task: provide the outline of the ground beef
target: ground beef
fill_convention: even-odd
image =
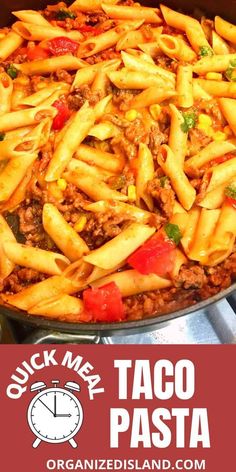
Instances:
[[[212,138],[210,137],[203,131],[197,128],[193,128],[189,130],[190,150],[190,154],[193,155],[197,154],[202,148],[207,146],[212,140]]]
[[[114,48],[110,48],[103,51],[85,59],[86,62],[91,65],[104,61],[114,59],[119,59],[120,57],[120,55],[118,51],[117,52]]]
[[[159,178],[155,177],[155,178],[147,183],[147,192],[154,198],[155,202],[162,213],[164,217],[170,218],[172,216],[175,200],[175,194],[170,185],[169,180],[165,180],[164,187],[161,186],[161,182]]]
[[[193,267],[182,266],[179,273],[177,277],[175,278],[174,283],[176,287],[183,287],[184,289],[201,288],[203,287],[207,280],[204,270],[201,266],[195,265],[191,266]]]
[[[158,124],[156,124],[151,127],[149,135],[149,147],[151,151],[154,158],[156,158],[159,152],[160,148],[160,147],[162,144],[166,144],[168,141],[168,133],[164,132],[166,133],[161,132]]]
[[[130,107],[131,100],[132,100],[134,96],[140,92],[139,90],[131,90],[127,89],[125,90],[119,89],[113,86],[112,93],[113,91],[113,104],[117,106],[121,111],[125,111],[129,109]]]
[[[86,242],[90,249],[94,249],[99,247],[105,243],[119,234],[124,229],[125,225],[131,222],[130,217],[124,216],[126,215],[121,216],[115,215],[112,211],[105,213],[101,213],[89,214],[87,223],[81,235]]]
[[[138,148],[136,144],[132,143],[125,137],[123,133],[120,133],[120,134],[112,139],[110,144],[111,146],[112,151],[116,154],[120,154],[125,156],[126,158],[130,160],[135,158],[136,157],[138,152]]]
[[[3,291],[5,292],[16,293],[22,290],[23,288],[32,283],[37,283],[47,278],[47,275],[38,272],[28,268],[21,268],[20,266],[16,266],[13,272],[1,282],[2,290]]]
[[[72,83],[74,79],[72,75],[68,72],[67,71],[62,69],[58,69],[53,75],[52,73],[52,78],[59,81],[66,82],[68,84],[72,84]]]
[[[77,88],[70,94],[69,94],[67,99],[68,101],[68,106],[73,110],[79,110],[86,101],[88,101],[91,106],[93,106],[102,98],[102,94],[100,90],[93,92],[92,93],[91,88],[89,85],[85,84],[80,87],[81,88]]]

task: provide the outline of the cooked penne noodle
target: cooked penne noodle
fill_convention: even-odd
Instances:
[[[134,71],[128,70],[126,67],[118,71],[110,72],[107,74],[111,82],[117,87],[121,89],[145,89],[153,86],[161,88],[168,88],[169,84],[165,84],[165,81],[161,77],[154,74],[150,74],[146,72]]]
[[[170,90],[159,88],[153,86],[148,88],[134,97],[131,101],[130,106],[133,108],[140,108],[147,107],[154,104],[158,104],[175,96],[176,92]]]
[[[159,44],[156,40],[156,42],[138,43],[138,47],[145,53],[149,55],[150,57],[155,58],[156,58],[157,55],[161,55],[162,53],[162,52],[159,46]]]
[[[100,180],[105,180],[114,174],[98,167],[94,165],[89,165],[86,163],[77,159],[72,158],[67,166],[68,172],[73,172],[78,175],[78,179],[81,174],[83,175],[87,175],[93,178]]]
[[[12,231],[4,217],[0,214],[0,275],[1,279],[3,279],[9,276],[13,270],[15,266],[14,262],[8,258],[3,248],[5,243],[7,242],[11,243],[16,241],[15,237]]]
[[[206,264],[208,260],[208,249],[211,243],[220,213],[220,210],[208,210],[204,208],[201,211],[193,241],[188,257],[201,263],[202,264]]]
[[[44,88],[20,100],[19,99],[18,105],[21,106],[23,105],[28,106],[38,106],[43,103],[44,107],[45,105],[45,100],[46,100],[54,94],[54,91],[58,90],[63,94],[64,94],[69,91],[69,85],[62,82],[56,82]]]
[[[48,182],[56,180],[60,177],[76,151],[78,147],[88,134],[89,131],[93,125],[95,120],[95,114],[93,109],[89,107],[85,104],[75,115],[69,126],[66,131],[62,139],[59,143],[55,151],[51,160],[46,174],[45,179]]]
[[[193,65],[193,72],[197,73],[199,75],[204,75],[208,72],[222,72],[227,70],[231,61],[235,61],[236,59],[236,54],[222,54],[224,55],[220,55],[208,56],[201,59]]]
[[[18,70],[24,74],[28,75],[43,74],[47,75],[60,69],[63,63],[63,69],[68,71],[72,70],[73,71],[81,68],[85,66],[84,62],[83,62],[78,58],[71,55],[64,55],[62,56],[57,56],[39,60],[31,62],[28,62],[20,64],[15,64],[15,66]]]
[[[83,254],[87,253],[89,249],[84,241],[73,228],[69,225],[61,214],[58,210],[53,204],[48,203],[43,206],[43,225],[45,230],[49,235],[56,245],[64,254],[69,260],[73,262],[79,259]]]
[[[94,287],[99,287],[107,284],[111,282],[115,283],[119,289],[123,297],[126,297],[140,293],[153,290],[157,290],[170,287],[173,283],[171,281],[160,277],[154,274],[144,275],[135,270],[126,270],[126,271],[114,273],[114,274],[107,276],[91,284]]]
[[[183,122],[183,116],[181,112],[177,109],[175,105],[171,104],[169,105],[171,112],[171,123],[170,128],[169,139],[168,144],[179,163],[182,168],[183,168],[185,158],[187,154],[187,143],[188,133],[186,133],[182,130],[181,126]]]
[[[75,154],[75,157],[91,165],[98,166],[108,171],[116,173],[120,173],[123,169],[124,163],[122,158],[118,156],[92,147],[84,144],[81,144],[78,148]]]
[[[166,145],[161,146],[161,152],[158,157],[158,163],[162,168],[164,172],[170,179],[173,187],[181,204],[186,210],[190,210],[195,200],[196,194],[195,190],[190,183],[179,163],[177,161],[171,149]]]
[[[48,278],[40,282],[30,286],[15,294],[3,294],[2,297],[5,303],[9,304],[23,310],[28,310],[42,301],[50,298],[64,294],[71,294],[76,293],[78,289],[75,283],[65,277],[56,275]]]
[[[122,35],[128,31],[138,29],[144,21],[138,21],[131,23],[125,23],[118,26],[90,39],[88,39],[81,43],[78,50],[78,57],[89,57],[111,47],[115,45],[122,36]]]
[[[130,70],[146,72],[146,73],[156,75],[161,79],[164,81],[169,82],[169,86],[171,89],[173,85],[174,87],[175,81],[175,74],[160,67],[155,64],[150,63],[140,58],[134,56],[122,50],[121,55],[122,59],[126,68]]]
[[[116,45],[116,49],[117,51],[126,50],[126,49],[136,47],[138,43],[139,44],[145,43],[146,41],[145,33],[141,29],[137,31],[130,31],[123,35],[119,40]]]
[[[150,150],[146,144],[140,143],[139,147],[138,158],[138,163],[136,181],[136,191],[137,195],[136,202],[137,206],[142,207],[142,202],[144,202],[149,211],[153,211],[154,206],[152,197],[147,191],[147,183],[154,178],[154,166],[153,157]]]
[[[20,20],[24,22],[36,25],[45,26],[47,27],[52,25],[47,21],[43,16],[43,15],[38,12],[34,10],[20,10],[18,11],[13,11],[12,14],[18,18]]]
[[[213,30],[212,33],[212,48],[215,54],[219,54],[220,55],[225,54],[229,54],[230,52],[230,48],[228,44],[218,34]]]
[[[94,107],[94,113],[96,122],[97,120],[98,122],[108,110],[107,109],[109,105],[112,100],[112,94],[109,94],[101,99]]]
[[[236,152],[236,145],[229,141],[212,141],[205,147],[199,151],[199,153],[193,156],[186,161],[185,166],[185,172],[191,174],[191,171],[194,170],[199,169],[209,162],[230,152]]]
[[[221,210],[219,217],[211,242],[210,246],[208,250],[208,258],[207,265],[214,266],[218,264],[227,258],[231,254],[235,241],[236,231],[236,227],[235,208],[230,205],[224,205]]]
[[[54,107],[50,107],[38,106],[38,107],[21,110],[7,113],[1,116],[0,117],[0,131],[9,131],[18,128],[35,124],[36,125],[43,119],[48,117],[53,118],[56,116],[57,112]]]
[[[170,274],[171,278],[173,279],[178,276],[180,270],[182,266],[183,265],[187,263],[188,261],[187,257],[184,254],[178,247],[175,251],[175,255],[174,266]]]
[[[198,207],[193,207],[188,213],[188,220],[186,224],[185,229],[182,235],[182,237],[180,243],[183,248],[186,255],[188,255],[194,240],[194,236],[196,231],[197,226],[200,215],[201,209]]]
[[[16,111],[22,109],[22,106],[19,105],[19,102],[26,97],[31,93],[30,78],[26,76],[19,76],[13,80],[13,90],[11,98],[11,111]]]
[[[216,209],[221,207],[224,202],[225,198],[225,189],[228,185],[232,185],[235,186],[236,184],[236,178],[232,178],[234,179],[231,179],[227,182],[225,182],[218,187],[211,191],[207,193],[206,194],[203,199],[199,201],[198,205],[204,208],[211,209]]]
[[[29,309],[29,313],[33,315],[41,315],[49,317],[51,319],[60,317],[64,321],[71,322],[80,321],[80,316],[84,310],[84,306],[82,300],[72,296],[65,294],[63,295],[59,295],[42,301],[35,305]]]
[[[218,16],[216,16],[215,19],[215,29],[218,34],[218,35],[234,44],[236,44],[236,26],[229,22],[225,20]]]
[[[2,115],[10,111],[11,109],[11,101],[13,89],[13,82],[12,80],[7,73],[1,71],[0,76],[0,96],[1,100],[0,105],[0,115]]]
[[[187,24],[186,27],[185,31],[187,36],[187,38],[193,49],[197,54],[201,53],[202,48],[206,48],[210,51],[212,51],[211,47],[208,41],[207,40],[203,30],[200,23],[196,20],[194,20],[190,22],[192,23]]]
[[[101,70],[99,71],[97,71],[93,81],[92,84],[91,88],[92,92],[94,92],[99,91],[101,97],[105,97],[107,95],[107,91],[109,86],[109,80],[105,72]]]
[[[158,41],[159,46],[162,52],[172,59],[176,59],[181,61],[192,62],[195,58],[196,60],[196,54],[193,50],[193,49],[188,46],[184,39],[179,36],[173,36],[166,34],[161,34]]]
[[[0,173],[0,202],[7,200],[12,194],[18,186],[25,175],[28,169],[31,165],[38,157],[38,153],[26,153],[22,152],[17,158],[11,160],[7,163],[5,167]]]
[[[155,233],[155,228],[138,223],[131,223],[130,225],[114,238],[106,243],[98,249],[91,251],[88,255],[84,256],[84,260],[87,262],[103,269],[112,269],[123,261],[140,246]]]
[[[192,66],[190,65],[179,65],[177,72],[176,81],[176,88],[178,104],[180,107],[187,108],[191,107],[193,104],[193,79]]]
[[[77,9],[83,12],[87,13],[88,11],[92,12],[93,11],[98,11],[102,9],[101,7],[102,3],[116,4],[120,0],[105,0],[104,2],[101,0],[76,0],[70,5],[69,9],[73,11],[73,10],[77,10]]]
[[[224,98],[220,98],[219,101],[220,109],[233,132],[236,136],[236,99]]]
[[[139,6],[135,8],[127,6],[123,6],[117,5],[119,6],[103,3],[102,4],[102,8],[109,17],[113,19],[132,20],[143,20],[148,23],[157,24],[163,23],[161,19],[158,15],[159,9],[155,8],[143,7]]]
[[[81,41],[82,37],[81,33],[77,31],[66,32],[61,28],[57,27],[53,27],[49,22],[48,25],[42,25],[27,23],[18,21],[12,25],[13,31],[26,40],[31,41],[41,41],[53,39],[57,37],[63,37],[61,36],[67,37],[75,41]]]
[[[127,196],[115,190],[113,190],[104,182],[87,175],[80,175],[78,178],[78,174],[74,172],[69,172],[64,173],[64,178],[69,182],[75,185],[87,195],[95,201],[102,200],[116,200],[125,201],[127,200]]]
[[[160,7],[161,11],[166,23],[170,26],[180,30],[185,31],[188,25],[196,21],[191,17],[187,15],[183,14],[171,9],[168,7],[160,3]]]
[[[189,213],[185,211],[186,212],[177,212],[172,215],[170,219],[170,223],[178,225],[178,226],[180,230],[181,234],[184,234],[188,221],[189,217]]]
[[[183,205],[179,205],[181,204],[175,200],[173,210],[173,215],[180,213],[187,213],[185,209],[181,206]]]
[[[87,66],[78,70],[75,76],[72,86],[72,90],[79,87],[84,84],[91,84],[95,78],[97,72],[101,70],[105,72],[108,71],[116,70],[122,62],[120,60],[112,59],[114,60],[109,60],[101,62],[97,64],[89,66]]]
[[[35,270],[46,274],[53,275],[60,275],[70,263],[69,259],[64,256],[60,254],[34,247],[27,246],[16,242],[11,242],[7,241],[3,243],[3,249],[7,258],[15,264],[25,267],[31,268]]]
[[[212,96],[208,93],[194,80],[193,81],[193,96],[194,100],[196,100],[203,99],[207,101],[212,99]]]
[[[132,205],[119,201],[108,201],[102,200],[94,203],[89,204],[86,206],[86,210],[97,213],[105,213],[109,210],[116,215],[125,216],[129,219],[135,219],[137,222],[145,224],[151,224],[152,218],[154,216],[147,211]]]
[[[214,167],[212,167],[209,171],[211,172],[211,176],[209,184],[207,188],[207,192],[209,192],[213,190],[222,184],[226,182],[232,178],[236,175],[236,157],[235,157]]]
[[[23,42],[23,38],[19,35],[13,31],[10,31],[7,35],[0,39],[0,59],[1,61],[5,61],[15,50],[21,46]]]
[[[236,98],[236,83],[233,82],[223,81],[208,80],[202,79],[193,79],[193,82],[197,83],[200,87],[204,89],[207,93],[213,96],[217,97]]]
[[[38,142],[37,138],[26,136],[22,138],[21,137],[10,140],[11,139],[4,140],[0,142],[0,161],[4,161],[8,159],[11,159],[21,157],[22,157],[23,150],[24,151],[31,153],[37,149],[38,147]]]
[[[106,140],[114,137],[120,134],[120,130],[117,126],[110,122],[103,122],[98,124],[97,124],[91,128],[88,134],[90,136],[92,136],[96,138],[101,141],[105,141]]]
[[[32,176],[34,163],[32,163],[28,168],[23,178],[18,185],[8,200],[0,204],[0,208],[2,212],[9,211],[9,212],[13,211],[25,200],[29,183],[30,183]]]

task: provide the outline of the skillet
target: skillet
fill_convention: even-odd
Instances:
[[[67,342],[73,342],[75,339],[73,335],[84,334],[84,342],[89,342],[89,335],[102,336],[116,334],[133,334],[163,327],[163,324],[169,321],[207,307],[208,306],[233,293],[236,289],[236,281],[231,286],[214,296],[184,309],[179,310],[163,315],[154,316],[139,320],[114,323],[71,323],[45,319],[41,317],[31,316],[24,312],[1,306],[1,313],[10,318],[25,324],[44,330],[50,330],[52,334],[44,337],[45,342],[52,342],[56,340],[60,341],[60,334],[57,338],[56,333],[68,333]],[[220,15],[232,22],[236,22],[236,0],[228,0],[226,9],[226,5],[224,0],[192,0],[191,3],[187,0],[175,0],[171,1],[165,0],[163,3],[177,10],[182,9],[185,13],[190,13],[196,10],[203,12],[211,16]],[[1,9],[0,26],[6,26],[14,19],[11,15],[11,11],[23,9],[38,9],[43,8],[50,3],[58,3],[57,1],[49,0],[39,0],[36,2],[33,0],[2,0],[1,5]],[[148,6],[157,6],[157,2],[149,0],[142,0],[142,4]],[[37,338],[31,341],[37,342]],[[97,342],[95,337],[92,341]],[[65,335],[62,342],[65,342]]]

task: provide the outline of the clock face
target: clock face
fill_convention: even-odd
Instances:
[[[28,421],[33,432],[41,439],[47,442],[62,442],[66,441],[75,435],[78,431],[82,423],[83,413],[79,400],[71,393],[59,388],[53,389],[53,388],[39,393],[32,401],[29,407],[28,414]]]

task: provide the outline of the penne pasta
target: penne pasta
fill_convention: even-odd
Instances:
[[[62,255],[51,251],[47,251],[36,247],[32,247],[17,243],[18,242],[12,242],[6,241],[3,245],[3,249],[5,254],[7,258],[15,264],[25,267],[31,268],[35,270],[46,274],[53,275],[60,275],[70,263],[69,259]]]
[[[176,81],[176,89],[177,95],[178,105],[183,108],[188,108],[192,106],[193,104],[193,76],[192,72],[193,72],[192,66],[188,65],[179,65],[177,72]]]
[[[153,204],[153,200],[151,196],[147,191],[147,183],[154,178],[154,166],[153,157],[147,145],[140,143],[139,147],[138,160],[138,164],[136,180],[136,191],[137,195],[136,202],[137,206],[142,207],[142,202],[144,202],[149,211],[153,211],[154,206]]]
[[[147,107],[154,104],[158,104],[175,96],[176,92],[166,89],[158,88],[154,86],[148,88],[134,97],[131,101],[130,106],[133,108],[140,108]]]
[[[186,255],[188,255],[192,246],[194,239],[194,237],[198,223],[200,215],[201,209],[198,207],[193,207],[188,213],[188,220],[187,220],[185,228],[182,235],[181,241],[181,245],[183,248]]]
[[[0,39],[0,59],[1,61],[5,61],[15,50],[21,46],[23,42],[23,38],[18,34],[13,31],[10,31],[7,35]]]
[[[178,12],[162,4],[160,4],[160,9],[166,23],[170,26],[180,30],[185,31],[188,25],[193,23],[195,20],[191,17],[187,15]]]
[[[70,5],[69,9],[73,11],[74,10],[79,10],[86,13],[89,11],[91,12],[93,11],[97,11],[101,10],[101,7],[102,3],[113,4],[119,3],[118,2],[118,0],[105,0],[105,2],[104,2],[101,0],[76,0]]]
[[[114,174],[110,172],[104,170],[100,168],[93,165],[89,165],[86,163],[82,161],[75,159],[72,158],[67,166],[68,172],[74,172],[78,177],[78,179],[81,174],[83,175],[87,175],[93,178],[100,180],[105,180]]]
[[[188,258],[198,261],[202,264],[207,264],[208,258],[208,249],[215,230],[220,213],[220,210],[208,210],[203,208],[201,211],[194,236],[191,248],[188,254]]]
[[[1,99],[0,106],[0,116],[5,114],[6,113],[10,112],[11,108],[11,101],[13,89],[13,82],[9,75],[4,72],[0,72],[0,95]]]
[[[165,81],[169,82],[169,87],[172,88],[172,87],[175,83],[175,74],[156,65],[143,60],[142,58],[139,58],[127,53],[127,52],[122,51],[121,54],[122,59],[126,68],[130,70],[146,72],[146,73],[156,75],[161,79]]]
[[[42,301],[30,308],[29,313],[32,315],[41,315],[49,317],[51,319],[60,317],[63,321],[72,322],[77,322],[84,319],[80,315],[84,312],[84,307],[83,302],[79,299],[70,295],[65,294],[63,295],[58,295],[54,297]]]
[[[43,15],[38,12],[34,10],[20,10],[18,11],[13,11],[12,14],[22,21],[28,23],[35,25],[46,26],[46,27],[51,26],[50,22],[47,21],[43,16]]]
[[[213,96],[216,97],[236,98],[236,83],[232,82],[224,81],[207,80],[203,79],[193,79],[194,82],[201,87],[204,91]]]
[[[215,19],[215,29],[217,34],[228,41],[229,41],[234,44],[236,44],[236,26],[229,22],[225,20],[218,16],[216,16]]]
[[[94,80],[97,73],[100,70],[104,71],[104,72],[117,69],[121,63],[121,61],[114,59],[116,60],[112,60],[104,61],[94,65],[84,67],[78,70],[75,76],[72,86],[72,91],[76,88],[80,87],[85,84],[91,84]]]
[[[109,17],[113,19],[132,20],[143,20],[148,23],[157,24],[163,23],[161,19],[158,15],[159,11],[160,10],[156,8],[144,7],[139,6],[138,8],[135,8],[127,6],[114,5],[105,3],[102,3],[102,8]]]
[[[154,87],[167,88],[164,79],[154,74],[149,74],[148,72],[132,71],[124,68],[118,71],[110,72],[107,74],[111,82],[117,87],[121,89],[145,89],[150,87]]]
[[[194,20],[189,23],[186,26],[185,33],[186,31],[187,38],[193,49],[197,54],[201,54],[202,49],[206,47],[208,51],[212,51],[211,47],[208,41],[207,40],[203,30],[200,23],[196,20]]]
[[[196,53],[187,44],[181,37],[177,36],[173,36],[166,34],[161,34],[158,41],[158,44],[162,52],[172,59],[176,59],[181,61],[192,62],[195,58],[196,60]]]
[[[31,41],[41,41],[53,39],[57,37],[61,37],[63,36],[78,42],[82,39],[82,35],[77,31],[66,32],[61,28],[57,27],[53,27],[48,21],[48,25],[42,25],[27,23],[18,21],[12,25],[13,31],[26,40]]]
[[[118,173],[122,171],[124,164],[123,159],[119,156],[100,150],[84,144],[81,144],[78,148],[75,154],[75,157],[91,165],[99,166],[104,169],[113,173]]]
[[[0,173],[0,200],[1,202],[9,199],[18,186],[25,175],[28,169],[31,165],[38,157],[38,153],[26,153],[22,152],[18,157],[9,161],[4,168]]]
[[[65,55],[61,56],[57,56],[39,60],[31,62],[28,62],[20,64],[15,64],[15,66],[18,70],[24,74],[31,76],[37,74],[43,74],[47,75],[60,69],[62,63],[64,70],[70,71],[70,70],[74,71],[86,66],[85,65],[84,62],[77,58],[71,55]]]
[[[229,141],[213,141],[205,147],[197,154],[188,159],[185,164],[185,172],[188,174],[197,169],[199,169],[209,162],[213,160],[218,157],[223,156],[228,153],[236,151],[236,145]]]
[[[17,308],[24,310],[28,310],[42,301],[50,298],[64,294],[71,294],[76,293],[77,287],[75,283],[65,277],[61,276],[52,276],[43,281],[30,286],[15,294],[5,294],[1,296],[4,302]]]
[[[161,148],[161,152],[158,158],[158,163],[162,168],[164,172],[170,179],[173,187],[181,204],[186,210],[190,210],[195,200],[196,194],[195,190],[190,183],[181,167],[180,163],[177,162],[173,153],[167,145],[163,145]]]
[[[112,269],[123,261],[140,246],[155,233],[155,228],[138,223],[131,223],[130,225],[114,238],[106,243],[98,249],[91,251],[88,255],[84,256],[84,260],[87,262],[103,269]]]
[[[0,275],[1,279],[4,279],[10,275],[13,270],[15,266],[14,262],[7,256],[4,250],[4,245],[6,242],[10,244],[12,242],[14,243],[16,240],[14,235],[12,231],[4,217],[0,214]]]
[[[99,287],[107,284],[111,282],[115,283],[119,289],[123,297],[126,297],[140,293],[152,290],[158,290],[169,287],[173,284],[171,281],[160,277],[154,274],[144,275],[135,270],[128,270],[116,273],[105,277],[91,284],[94,287]]]
[[[188,133],[186,133],[182,130],[181,126],[183,122],[183,116],[181,112],[177,109],[175,105],[171,104],[169,105],[171,112],[171,122],[169,138],[168,144],[180,166],[183,168],[184,163],[187,152],[187,143]]]
[[[133,219],[140,223],[147,224],[151,224],[153,216],[147,211],[132,205],[116,200],[112,201],[108,201],[103,200],[91,203],[86,206],[86,210],[96,213],[106,213],[109,209],[113,214],[127,217],[127,219]]]
[[[88,175],[81,174],[80,176],[75,172],[69,172],[64,173],[64,178],[69,182],[75,185],[87,195],[95,201],[102,200],[114,200],[125,201],[127,200],[127,196],[115,190],[112,190],[106,183]]]
[[[230,52],[230,48],[226,41],[224,41],[213,29],[212,34],[212,48],[215,54],[219,54],[220,55],[225,54],[229,54]]]
[[[39,123],[42,119],[48,118],[46,117],[54,118],[57,113],[56,108],[50,107],[38,106],[38,107],[21,110],[7,113],[1,116],[0,117],[0,131],[9,131],[18,128],[35,124],[35,125]]]
[[[222,184],[228,181],[236,175],[236,157],[235,157],[214,167],[212,167],[209,171],[211,175],[210,181],[208,186],[207,188],[207,192],[209,192],[213,190]]]
[[[50,97],[54,96],[54,92],[58,90],[59,90],[61,94],[64,94],[69,91],[69,85],[59,82],[55,82],[49,86],[42,89],[30,95],[19,100],[18,105],[19,106],[25,105],[26,106],[39,106],[43,101],[43,105],[45,105],[45,100],[46,100]]]
[[[66,221],[59,211],[53,204],[48,203],[43,206],[43,226],[45,230],[49,235],[56,245],[64,254],[72,262],[77,260],[84,254],[88,252],[88,248],[86,244],[82,238],[78,234]]]
[[[223,205],[225,198],[225,189],[228,185],[232,185],[235,186],[236,184],[236,178],[232,178],[234,179],[231,179],[227,182],[225,182],[209,192],[198,202],[199,206],[209,209],[215,209],[219,208]]]
[[[215,229],[208,252],[208,258],[207,265],[214,266],[218,264],[227,258],[231,254],[235,241],[236,231],[236,227],[235,208],[229,205],[224,205],[221,210]]]
[[[236,114],[235,116],[236,110],[236,99],[224,98],[220,98],[219,101],[220,109],[233,132],[236,136]]]
[[[214,71],[215,72],[222,72],[227,70],[225,69],[228,69],[230,62],[236,60],[236,54],[224,54],[222,55],[217,55],[204,57],[194,64],[193,68],[193,72],[197,73],[199,75],[204,75],[208,72]]]
[[[56,180],[60,177],[63,172],[70,161],[73,155],[78,147],[88,134],[89,131],[93,125],[95,120],[95,115],[94,110],[85,105],[76,113],[65,133],[62,139],[59,143],[50,162],[46,175],[45,180],[49,182]]]

